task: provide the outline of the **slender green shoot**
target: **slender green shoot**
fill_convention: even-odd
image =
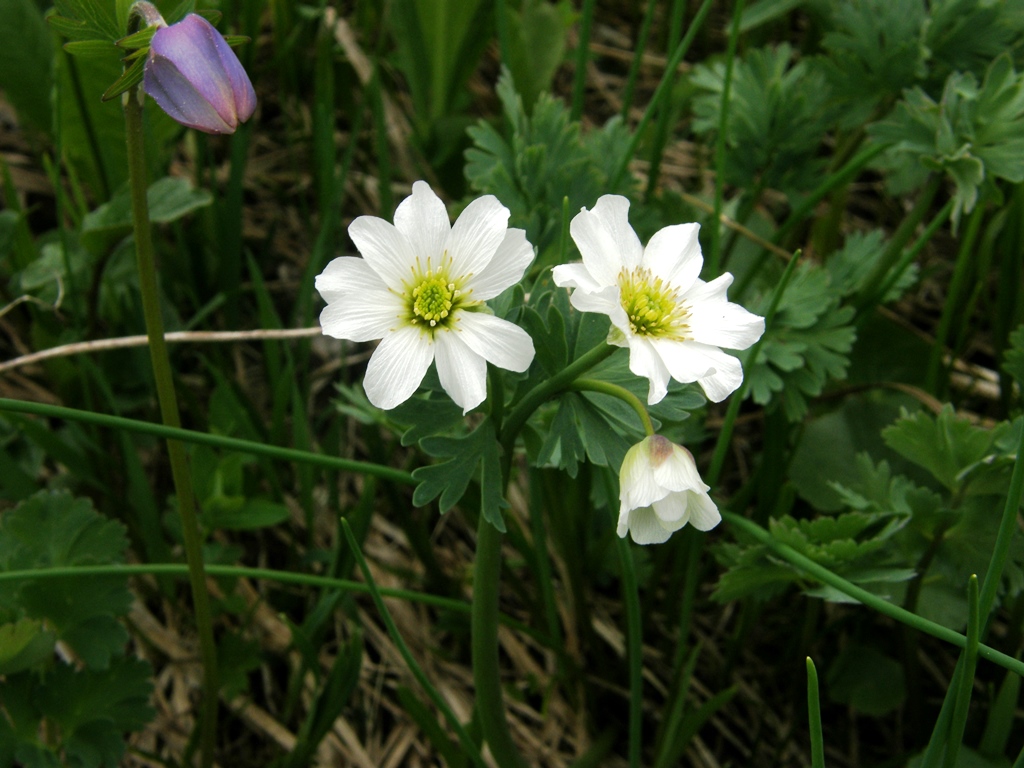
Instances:
[[[726,151],[726,139],[730,105],[732,77],[740,30],[740,22],[745,4],[745,0],[737,0],[733,10],[733,15],[726,55],[723,87],[715,154],[715,193],[709,258],[706,267],[708,274],[718,275],[720,271],[721,257],[721,215],[724,197],[724,171]]]
[[[769,548],[776,554],[810,576],[880,613],[927,634],[961,648],[967,647],[967,638],[963,635],[903,609],[855,585],[785,544],[778,541],[767,531],[748,519],[725,510],[722,514],[724,520],[742,530]],[[978,653],[981,657],[1024,676],[1024,662],[983,644],[979,644]]]
[[[0,412],[23,413],[73,421],[141,434],[145,434],[172,440],[235,451],[282,460],[318,466],[325,468],[371,475],[400,484],[415,485],[416,481],[410,473],[375,463],[345,459],[340,457],[276,446],[263,443],[132,419],[83,410],[32,402],[0,398]]]
[[[981,624],[979,609],[978,580],[976,575],[971,575],[968,585],[968,607],[967,642],[962,658],[962,672],[958,681],[953,719],[949,729],[943,768],[955,768],[967,721],[976,668]]]
[[[484,768],[486,765],[476,744],[438,690],[432,684],[412,654],[397,628],[376,585],[369,567],[346,520],[342,519],[341,526],[352,553],[356,559],[367,585],[370,594],[392,640],[398,648],[407,666],[433,703],[442,713],[457,736],[466,754],[475,765]]]
[[[809,724],[811,748],[811,762],[812,768],[825,768],[824,753],[824,743],[820,705],[818,676],[812,659],[808,656],[806,660],[807,680],[807,695]]]
[[[653,20],[654,12],[658,4],[657,0],[649,0],[637,39],[634,45],[634,51],[622,97],[622,107],[621,116],[625,122],[628,118],[628,114],[632,104],[637,80],[644,53],[646,52]]]
[[[629,162],[634,156],[647,126],[663,101],[667,98],[679,65],[688,51],[711,7],[713,0],[704,0],[686,34],[675,50],[666,66],[665,71],[652,97],[634,131],[628,147],[615,171],[610,177],[609,188],[616,188],[626,172]]]
[[[581,118],[584,103],[587,68],[589,60],[589,50],[590,38],[596,2],[595,0],[584,0],[581,16],[579,39],[576,55],[573,91],[572,97],[571,118],[574,122]]]

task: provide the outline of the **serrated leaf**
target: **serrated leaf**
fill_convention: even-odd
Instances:
[[[141,729],[155,714],[148,701],[152,689],[151,678],[152,671],[149,663],[125,656],[115,660],[108,669],[101,671],[89,669],[77,670],[69,665],[57,665],[33,697],[41,713],[60,728],[64,751],[72,765],[117,767],[125,749],[123,732]]]
[[[44,492],[36,494],[0,517],[0,570],[6,571],[122,562],[127,540],[123,525],[97,514],[87,499],[75,499],[66,493]],[[87,577],[69,576],[25,581],[0,593],[0,607],[17,617],[25,616],[43,620],[88,664],[97,668],[106,667],[112,657],[122,652],[128,636],[115,617],[127,612],[132,600],[125,578],[117,576]]]
[[[0,676],[10,675],[33,667],[51,657],[54,649],[55,637],[45,629],[40,621],[27,618],[23,618],[15,622],[0,625]]]
[[[961,472],[967,467],[980,461],[988,455],[995,435],[993,431],[975,426],[965,419],[957,417],[951,405],[947,404],[937,417],[924,412],[906,413],[894,424],[883,431],[882,435],[887,445],[912,462],[924,468],[944,486],[952,491],[959,489],[962,483]]]
[[[442,513],[447,512],[461,500],[477,471],[477,466],[481,465],[482,498],[487,505],[481,510],[492,524],[501,531],[505,530],[500,513],[501,502],[496,502],[499,509],[495,508],[495,498],[503,498],[504,490],[501,486],[500,470],[495,474],[495,464],[498,460],[498,445],[493,424],[488,417],[471,434],[461,437],[429,437],[422,440],[421,447],[430,455],[443,461],[415,469],[412,476],[419,482],[413,496],[413,505],[422,506],[439,497],[439,508]]]

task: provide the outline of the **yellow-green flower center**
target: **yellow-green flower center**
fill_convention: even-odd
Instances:
[[[448,318],[458,294],[454,283],[448,282],[446,276],[440,275],[426,277],[411,290],[413,322],[424,322],[433,327]]]
[[[460,309],[470,309],[478,303],[469,299],[473,291],[463,291],[467,276],[451,276],[451,261],[443,254],[440,266],[435,267],[428,258],[425,265],[419,261],[413,266],[409,280],[404,284],[403,297],[406,308],[405,321],[431,335],[436,331],[452,327]]]
[[[635,334],[656,337],[685,338],[689,329],[687,322],[689,311],[675,288],[658,277],[653,276],[648,268],[622,269],[618,279],[621,304],[626,313],[632,330]]]

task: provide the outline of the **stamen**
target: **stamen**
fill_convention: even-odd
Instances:
[[[630,270],[623,269],[619,277],[621,304],[627,315],[633,332],[639,335],[685,340],[689,329],[687,324],[688,310],[675,288],[658,277],[653,276],[648,268],[637,267]]]

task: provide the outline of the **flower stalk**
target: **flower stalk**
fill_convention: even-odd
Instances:
[[[140,288],[152,366],[162,420],[166,426],[176,429],[181,427],[173,376],[166,344],[157,283],[154,250],[148,209],[141,92],[137,86],[126,94],[124,109],[126,125],[128,172]],[[216,651],[192,481],[183,442],[168,438],[167,448],[182,526],[182,532],[203,667],[203,695],[200,735],[201,760],[204,767],[212,765],[217,718],[218,684]]]

